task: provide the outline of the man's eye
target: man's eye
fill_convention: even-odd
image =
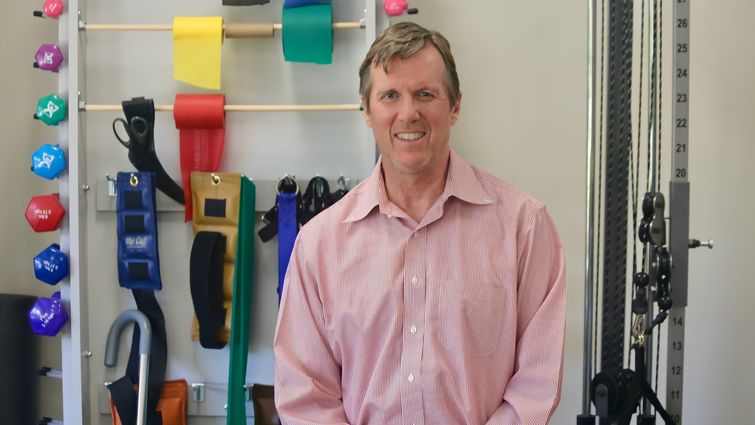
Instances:
[[[430,98],[434,96],[433,93],[432,93],[428,91],[421,91],[416,95],[421,98]]]
[[[387,92],[383,94],[382,98],[388,100],[392,100],[398,97],[396,92]]]

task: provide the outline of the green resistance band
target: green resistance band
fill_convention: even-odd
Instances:
[[[282,17],[282,38],[285,61],[296,62],[308,62],[320,64],[332,64],[333,42],[332,15],[332,4],[327,4],[287,8],[283,8]]]
[[[236,259],[234,271],[234,279],[230,344],[230,361],[228,387],[227,425],[246,425],[246,398],[244,393],[250,332],[250,322],[253,293],[254,234],[256,187],[251,180],[242,175]]]

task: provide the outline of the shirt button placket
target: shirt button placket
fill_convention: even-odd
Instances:
[[[404,345],[401,364],[405,379],[402,390],[402,407],[404,411],[404,423],[422,425],[424,414],[423,410],[420,375],[415,376],[414,372],[420,370],[422,361],[423,335],[421,331],[426,308],[425,292],[420,280],[425,274],[424,265],[426,261],[426,254],[421,233],[425,229],[421,229],[411,234],[407,242],[404,270],[405,274],[408,278],[405,282],[404,293],[405,298],[404,333]]]

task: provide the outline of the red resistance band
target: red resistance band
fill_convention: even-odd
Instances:
[[[181,169],[185,201],[185,221],[192,221],[191,171],[207,172],[214,172],[219,170],[225,139],[225,116],[224,112],[225,98],[222,94],[201,95],[197,94],[177,94],[175,99],[174,116],[176,128],[180,130],[180,147]]]

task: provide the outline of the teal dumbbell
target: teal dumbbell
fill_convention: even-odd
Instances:
[[[66,117],[67,107],[65,101],[53,93],[40,99],[37,104],[37,109],[34,118],[40,120],[48,125],[58,125]]]

